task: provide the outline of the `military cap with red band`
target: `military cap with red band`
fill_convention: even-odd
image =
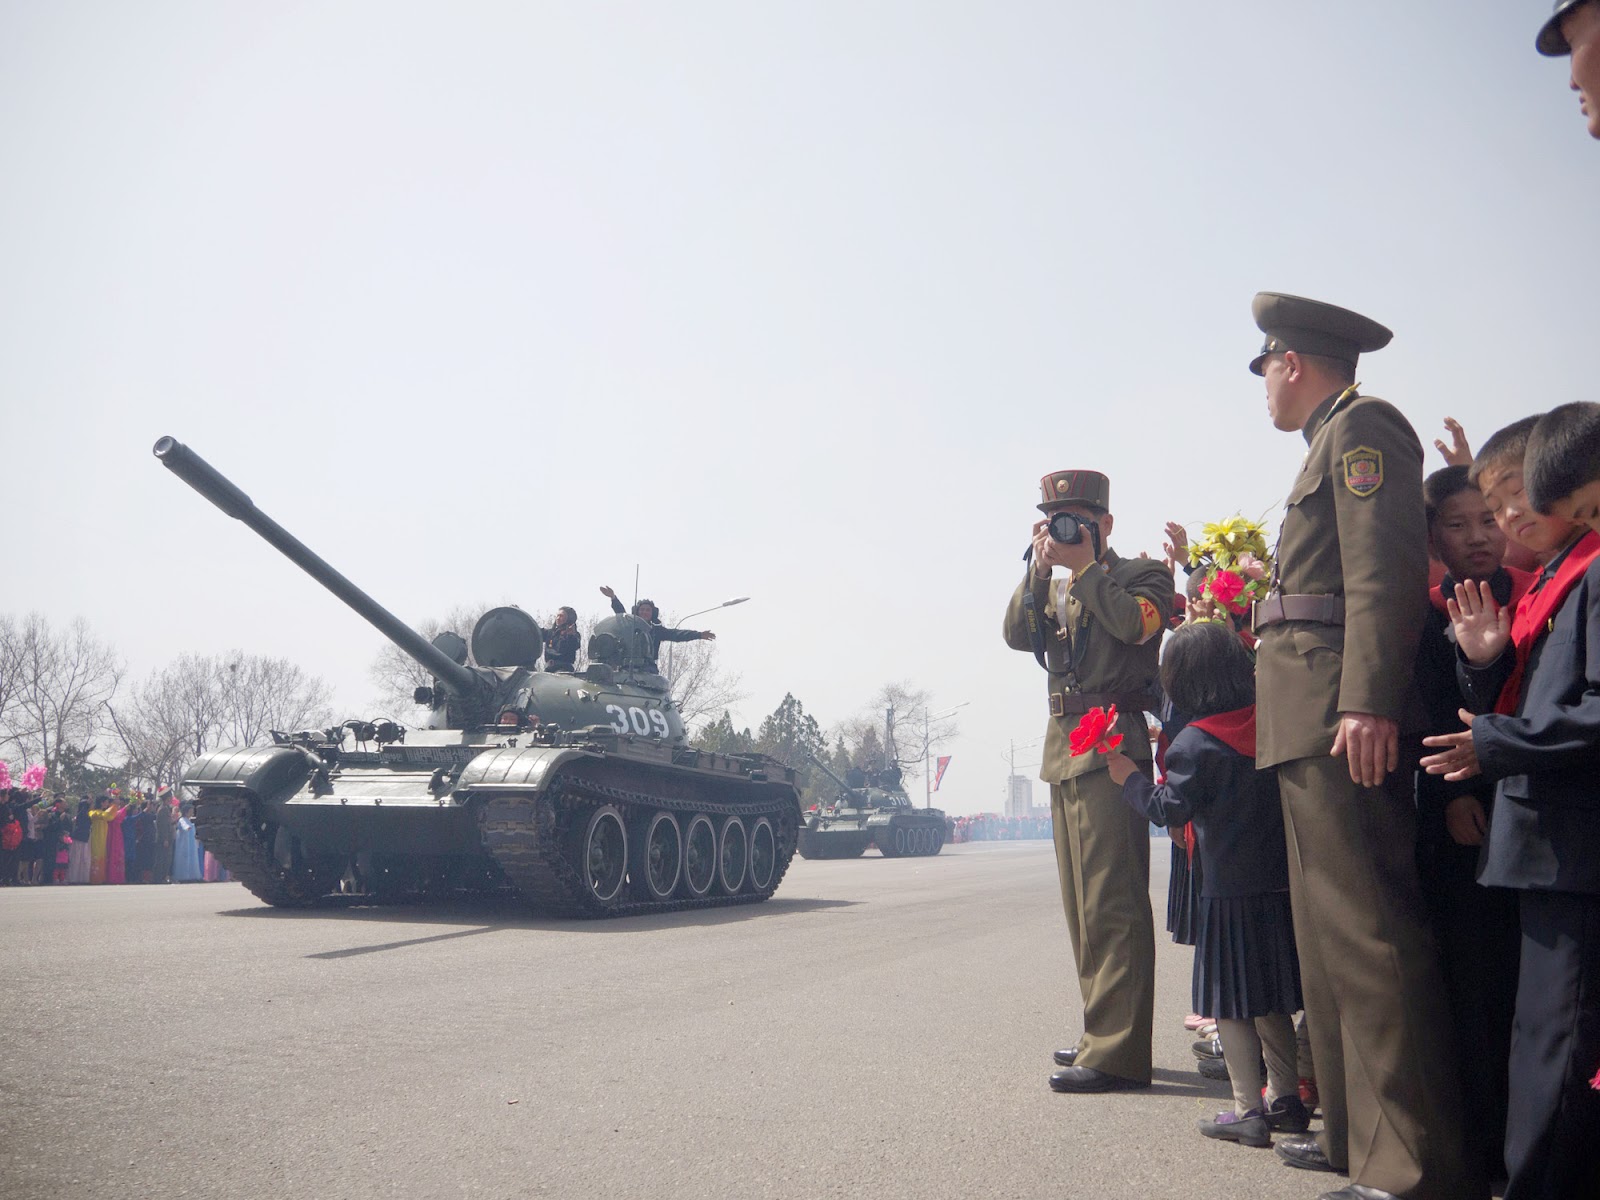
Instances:
[[[1337,306],[1288,294],[1261,292],[1254,297],[1252,310],[1256,325],[1267,335],[1262,349],[1249,365],[1253,374],[1262,375],[1265,359],[1271,354],[1292,351],[1301,354],[1332,358],[1354,365],[1361,353],[1382,349],[1392,340],[1392,331],[1367,317]]]
[[[1037,507],[1040,511],[1048,513],[1070,506],[1087,506],[1104,512],[1109,511],[1109,478],[1098,471],[1080,470],[1062,470],[1048,474],[1040,480],[1041,502]]]

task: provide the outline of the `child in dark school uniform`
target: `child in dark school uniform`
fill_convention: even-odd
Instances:
[[[1537,580],[1513,612],[1497,604],[1489,589],[1470,582],[1457,586],[1450,612],[1461,659],[1458,664],[1467,730],[1424,739],[1437,752],[1422,761],[1427,771],[1455,782],[1480,775],[1497,783],[1479,877],[1480,884],[1516,889],[1519,905],[1521,956],[1509,1066],[1506,1200],[1600,1195],[1600,1027],[1600,535],[1550,512],[1576,512],[1573,499],[1600,478],[1600,409],[1566,405],[1542,418],[1527,440],[1525,456],[1510,462],[1474,463],[1474,476],[1491,509],[1523,508],[1524,542],[1539,541],[1552,549]]]
[[[1227,623],[1202,620],[1174,632],[1166,646],[1161,667],[1162,684],[1174,705],[1192,718],[1167,749],[1165,782],[1157,787],[1121,753],[1108,754],[1107,766],[1130,806],[1160,825],[1193,822],[1203,883],[1196,914],[1196,946],[1192,1000],[1195,1011],[1216,1017],[1235,1100],[1234,1108],[1198,1125],[1202,1134],[1254,1146],[1271,1145],[1270,1131],[1304,1132],[1310,1119],[1298,1091],[1297,1050],[1292,1014],[1303,1006],[1288,887],[1286,846],[1275,774],[1255,769],[1254,667],[1250,654]],[[1264,1107],[1260,1065],[1264,1051],[1267,1069]]]

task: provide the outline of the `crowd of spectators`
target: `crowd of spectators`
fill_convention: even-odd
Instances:
[[[137,790],[126,796],[116,787],[95,798],[83,795],[71,810],[61,794],[43,795],[41,773],[24,779],[33,786],[0,788],[0,886],[36,886],[78,884],[153,884],[227,881],[228,873],[197,839],[192,809],[165,787],[149,798]]]
[[[947,817],[947,840],[954,843],[978,841],[995,841],[1048,839],[1052,836],[1051,819],[1048,815],[1023,817],[1009,817],[994,813],[982,813],[972,816]]]

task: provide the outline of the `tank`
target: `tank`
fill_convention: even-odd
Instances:
[[[236,879],[262,900],[277,906],[311,906],[344,894],[379,902],[440,898],[466,893],[510,893],[545,913],[602,917],[763,901],[777,890],[796,848],[801,809],[793,770],[761,755],[716,755],[689,747],[684,722],[656,665],[646,622],[628,615],[603,618],[590,636],[588,666],[578,673],[541,670],[542,631],[528,614],[508,606],[485,612],[467,638],[448,632],[430,641],[388,612],[257,508],[248,496],[182,443],[164,436],[153,447],[158,460],[228,515],[245,523],[431,673],[434,685],[418,689],[414,700],[430,710],[425,729],[407,729],[394,720],[350,720],[327,730],[273,731],[273,744],[218,750],[192,762],[182,780],[193,792],[198,837]]]
[[[799,834],[798,853],[808,859],[860,857],[873,844],[884,857],[899,857],[937,855],[946,842],[947,822],[942,810],[916,807],[902,787],[900,769],[894,766],[847,781],[841,779],[820,762],[812,761],[839,789],[832,805],[823,805],[806,815]]]

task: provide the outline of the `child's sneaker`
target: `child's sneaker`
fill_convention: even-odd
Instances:
[[[1213,1120],[1201,1120],[1198,1124],[1199,1131],[1205,1136],[1218,1139],[1235,1141],[1243,1145],[1258,1147],[1266,1147],[1272,1145],[1267,1118],[1259,1109],[1252,1109],[1241,1117],[1230,1110],[1218,1113]]]
[[[1287,1133],[1302,1133],[1308,1131],[1310,1120],[1310,1114],[1302,1100],[1296,1095],[1286,1095],[1280,1097],[1267,1108],[1264,1114],[1265,1121],[1272,1130]]]

